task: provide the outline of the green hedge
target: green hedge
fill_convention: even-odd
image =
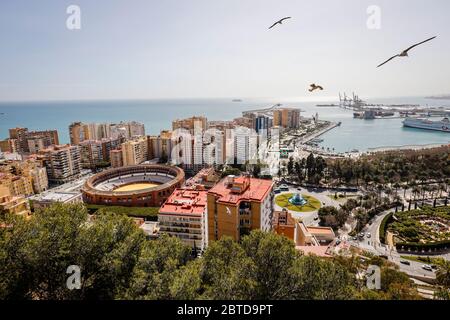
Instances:
[[[92,205],[86,205],[89,213],[94,214],[101,210],[102,211],[106,211],[115,213],[120,214],[124,214],[130,217],[143,218],[147,220],[153,221],[157,221],[157,216],[159,211],[159,207],[132,207],[114,206]]]
[[[380,225],[379,231],[379,235],[380,241],[382,244],[386,244],[386,231],[387,225],[391,222],[393,217],[393,213],[389,213],[389,214],[385,216]]]
[[[450,248],[450,240],[444,240],[446,241],[442,241],[430,243],[416,243],[402,242],[396,243],[396,246],[397,250],[402,250],[407,251],[408,249],[412,251],[419,251],[426,250],[424,251],[435,250],[441,250],[445,249]]]

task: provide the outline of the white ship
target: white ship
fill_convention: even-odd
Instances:
[[[428,119],[409,118],[408,116],[403,122],[404,127],[409,127],[422,129],[439,131],[446,132],[450,132],[450,123],[449,118],[445,118],[439,121],[432,121]]]

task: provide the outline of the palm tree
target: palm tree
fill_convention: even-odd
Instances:
[[[450,261],[444,260],[439,266],[437,271],[436,274],[436,279],[438,284],[447,288],[450,288]]]
[[[412,192],[414,196],[414,201],[416,200],[418,195],[419,195],[421,191],[419,187],[417,186],[415,186],[412,191]]]
[[[407,183],[402,186],[402,187],[404,191],[403,197],[405,201],[406,199],[406,192],[409,188],[409,186]]]

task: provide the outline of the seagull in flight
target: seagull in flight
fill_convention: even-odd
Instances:
[[[376,67],[378,68],[382,66],[392,60],[397,57],[408,57],[408,51],[409,51],[414,48],[422,44],[432,40],[436,38],[436,36],[433,37],[419,43],[415,44],[407,49],[401,52],[401,53],[394,56],[390,58],[381,64]]]
[[[313,84],[310,85],[309,93],[310,92],[314,92],[312,91],[318,90],[322,91],[323,89],[323,87],[319,85],[317,85],[313,83]]]
[[[270,29],[277,25],[278,24],[282,25],[280,24],[284,23],[282,22],[288,19],[291,19],[291,17],[286,17],[284,18],[283,18],[276,22],[271,26],[268,28]]]

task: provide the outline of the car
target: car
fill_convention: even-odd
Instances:
[[[435,265],[431,265],[431,267],[433,270],[437,270],[439,268]]]
[[[411,263],[409,261],[405,260],[401,260],[400,263],[406,265],[411,265]]]
[[[336,245],[336,246],[340,244],[341,242],[340,238],[339,240],[338,238],[335,243]]]
[[[319,217],[315,217],[314,220],[315,221],[319,220]]]
[[[274,189],[274,193],[277,194],[281,193],[281,190],[279,189]]]
[[[355,235],[352,239],[355,241],[359,240],[358,239]]]
[[[367,238],[371,238],[371,234],[369,233],[366,234]]]
[[[423,265],[422,268],[423,269],[427,271],[433,271],[432,267],[428,265]]]

